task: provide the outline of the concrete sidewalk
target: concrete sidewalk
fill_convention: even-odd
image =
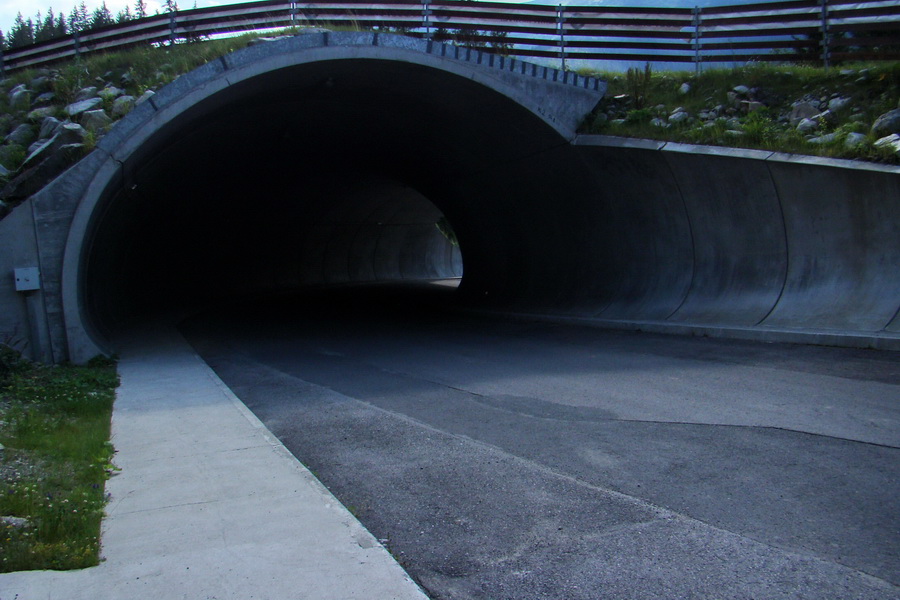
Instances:
[[[370,533],[287,451],[241,403],[173,329],[165,329],[125,345],[119,367],[121,382],[113,418],[113,440],[121,473],[110,480],[107,487],[112,497],[103,527],[102,554],[106,561],[96,568],[66,572],[23,572],[0,575],[0,600],[77,599],[91,600],[136,598],[173,599],[306,599],[313,600],[374,599],[423,599],[427,597]]]

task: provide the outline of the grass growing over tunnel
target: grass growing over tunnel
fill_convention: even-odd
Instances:
[[[0,572],[37,569],[73,569],[94,566],[100,561],[100,526],[106,500],[104,483],[114,469],[112,465],[113,449],[109,441],[112,407],[118,380],[114,362],[99,358],[87,366],[44,366],[24,361],[0,345],[0,445],[0,558]]]

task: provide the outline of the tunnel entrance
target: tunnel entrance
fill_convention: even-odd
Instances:
[[[234,296],[348,283],[461,278],[466,260],[463,293],[483,300],[515,296],[522,281],[530,249],[555,219],[528,213],[550,213],[545,194],[550,171],[561,169],[550,158],[568,143],[540,117],[494,90],[459,75],[416,64],[388,60],[346,59],[289,65],[233,84],[178,113],[133,151],[104,191],[84,245],[82,294],[86,318],[102,338],[150,312],[190,307]],[[547,258],[547,289],[558,294],[550,275],[555,270]]]

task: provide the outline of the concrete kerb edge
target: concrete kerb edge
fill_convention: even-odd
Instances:
[[[604,329],[672,335],[684,335],[748,341],[766,343],[799,344],[900,352],[900,334],[859,332],[821,331],[807,331],[765,327],[712,326],[686,323],[671,323],[656,321],[611,320],[602,318],[520,312],[507,312],[477,309],[461,309],[460,312],[476,315],[487,315],[523,321],[531,321],[583,326]]]
[[[776,162],[880,172],[900,175],[900,167],[896,166],[854,160],[823,157],[750,149],[688,144],[676,142],[668,142],[642,138],[632,138],[594,134],[578,134],[572,143],[577,146],[599,146],[615,148],[628,148],[731,157]]]
[[[270,447],[278,456],[294,465],[296,472],[306,481],[349,522],[355,523],[358,529],[368,537],[373,548],[379,548],[404,576],[408,583],[414,586],[426,599],[426,594],[419,585],[406,571],[383,545],[327,488],[277,437],[272,434],[261,420],[243,403],[183,337],[178,331],[173,328],[171,333],[185,348],[202,367],[211,381],[240,413],[254,429],[260,433]]]

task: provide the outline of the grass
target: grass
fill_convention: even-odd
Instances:
[[[37,569],[75,569],[97,565],[100,560],[100,526],[106,501],[104,483],[114,469],[112,465],[113,449],[109,441],[111,413],[118,379],[114,363],[105,359],[96,359],[86,366],[44,366],[18,359],[13,352],[0,346],[0,443],[4,447],[0,454],[0,516],[5,517],[0,527],[0,572]],[[6,516],[26,520],[14,522]]]
[[[599,77],[609,83],[608,93],[598,109],[582,126],[582,132],[698,144],[738,147],[900,164],[900,157],[885,148],[878,148],[873,145],[877,138],[868,132],[878,115],[900,107],[900,62],[840,65],[827,69],[803,65],[751,64],[730,69],[708,70],[699,75],[692,72],[657,72],[607,73],[582,70],[581,74]],[[834,121],[823,124],[815,135],[835,134],[834,141],[822,144],[812,143],[787,122],[792,103],[803,98],[823,99],[835,96],[851,99],[848,110],[837,113]],[[717,106],[729,108],[733,105],[727,94],[740,84],[753,89],[766,108],[748,114],[737,111],[709,122],[696,117],[664,128],[653,123],[654,118],[665,118],[678,106],[694,117]],[[854,148],[848,148],[845,143],[849,133],[866,134],[867,140]],[[691,86],[687,94],[679,91],[684,82]]]

